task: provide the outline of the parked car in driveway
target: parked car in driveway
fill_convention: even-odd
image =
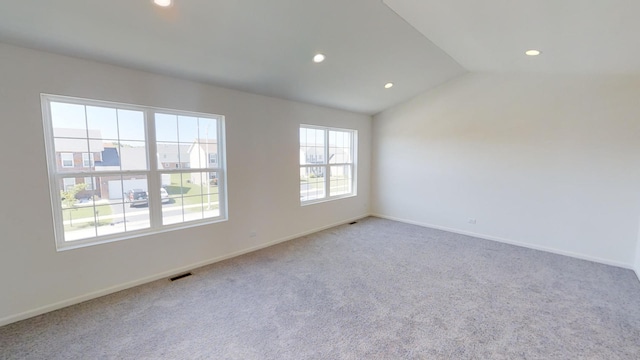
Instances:
[[[167,203],[171,201],[171,200],[168,193],[165,188],[160,188],[161,200],[162,203]]]
[[[127,194],[127,198],[130,204],[130,207],[148,205],[148,195],[147,191],[140,189],[132,189]],[[171,201],[166,189],[162,188],[160,189],[161,199],[161,203],[167,203]]]
[[[146,191],[141,189],[133,189],[128,192],[127,197],[128,200],[130,204],[130,207],[132,207],[140,205],[147,205],[148,203],[148,195]]]

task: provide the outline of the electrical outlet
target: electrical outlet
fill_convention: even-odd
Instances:
[[[468,221],[469,224],[476,224],[476,219],[474,218],[470,218]]]
[[[249,236],[249,237],[253,238],[257,236],[257,233],[254,229],[254,231],[250,231]]]

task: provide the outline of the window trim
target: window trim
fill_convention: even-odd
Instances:
[[[74,178],[63,178],[63,186],[65,191],[69,190],[70,187],[74,187],[77,183],[75,176]],[[73,180],[73,184],[66,185],[65,180]]]
[[[90,191],[94,191],[95,189],[96,184],[95,177],[91,175],[92,176],[84,176],[83,179],[84,183],[86,187],[85,190]]]
[[[303,201],[301,195],[300,198],[300,205],[305,206],[357,196],[357,176],[358,130],[354,129],[305,124],[300,124],[298,128],[298,150],[300,150],[300,129],[304,128],[324,131],[324,141],[323,164],[299,164],[298,169],[313,167],[323,167],[325,180],[325,196],[321,198]],[[347,132],[351,134],[351,157],[352,161],[349,163],[331,163],[329,159],[329,131]],[[343,166],[345,165],[351,166],[352,179],[351,184],[351,193],[330,196],[330,170],[331,166]],[[300,195],[300,189],[298,189],[298,194]]]
[[[86,152],[82,152],[82,167],[85,168],[90,168],[94,167],[95,163],[95,161],[93,155],[92,157],[93,153]],[[86,156],[86,160],[89,164],[87,165],[85,162],[85,154]]]
[[[135,238],[177,230],[208,225],[229,220],[228,219],[225,116],[221,115],[122,103],[41,93],[41,108],[42,112],[50,197],[52,209],[54,233],[57,251],[62,251]],[[124,110],[142,111],[144,115],[145,136],[147,163],[149,167],[145,170],[133,170],[101,171],[97,173],[86,166],[73,171],[59,171],[57,167],[51,106],[51,102],[61,102],[71,104],[87,106],[108,107]],[[68,177],[78,177],[120,175],[126,176],[127,174],[146,175],[149,192],[149,228],[129,231],[83,239],[64,241],[64,225],[59,186],[59,180]],[[216,120],[217,132],[218,162],[217,167],[213,168],[164,169],[157,156],[149,156],[157,153],[157,146],[153,114],[157,113],[204,118]],[[172,173],[193,172],[217,172],[218,176],[219,201],[219,216],[214,218],[207,218],[166,225],[162,225],[162,204],[160,200],[161,174],[168,172]],[[75,161],[73,166],[63,168],[75,168]]]
[[[61,166],[63,168],[74,168],[74,155],[75,154],[66,152],[64,153],[61,152],[60,154]],[[65,155],[70,155],[71,165],[65,165]],[[67,161],[70,159],[66,159]]]

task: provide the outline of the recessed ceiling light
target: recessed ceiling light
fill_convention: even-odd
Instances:
[[[395,85],[391,82],[389,82],[385,84],[384,87],[386,89],[388,89],[394,86]]]
[[[154,4],[155,4],[162,7],[167,7],[171,6],[172,2],[172,0],[153,0]]]
[[[537,56],[541,54],[541,51],[535,49],[532,49],[525,51],[525,54],[529,56]]]
[[[313,57],[313,61],[316,63],[320,63],[324,61],[325,59],[326,58],[324,54],[318,53]]]

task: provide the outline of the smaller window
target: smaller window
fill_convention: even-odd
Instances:
[[[355,130],[329,128],[305,125],[300,125],[300,194],[301,204],[305,204],[352,196],[356,195],[355,183],[356,165],[356,149],[357,131]]]
[[[65,168],[70,168],[74,166],[74,164],[73,153],[61,153],[61,159],[62,167]]]
[[[83,153],[82,155],[83,163],[83,167],[92,167],[94,166],[94,162],[93,155],[92,153]]]
[[[85,190],[90,190],[88,191],[95,190],[94,183],[94,179],[93,181],[92,177],[84,177]]]
[[[66,192],[72,189],[76,184],[75,178],[63,178],[63,186]]]

